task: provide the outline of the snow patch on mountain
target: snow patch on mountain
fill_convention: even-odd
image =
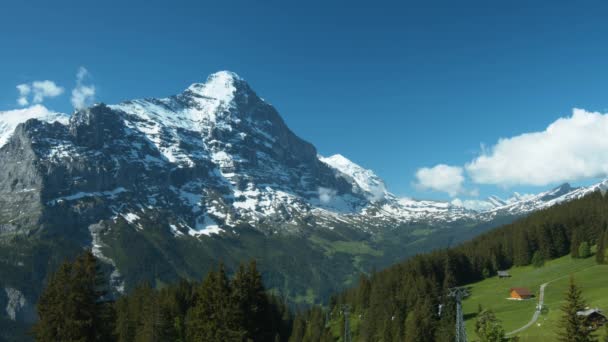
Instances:
[[[71,195],[63,196],[56,198],[47,202],[48,205],[53,205],[67,201],[73,201],[78,200],[89,197],[106,197],[110,199],[114,199],[118,195],[122,193],[128,191],[123,187],[119,187],[112,190],[97,192],[79,192]]]
[[[38,104],[27,108],[0,112],[0,147],[6,144],[18,125],[32,119],[36,119],[50,123],[57,122],[61,123],[65,125],[69,122],[69,116],[66,114],[54,112],[41,105]]]
[[[337,170],[355,186],[355,189],[359,188],[363,191],[367,198],[373,201],[377,201],[386,198],[388,194],[384,181],[372,171],[364,168],[356,164],[340,154],[338,154],[328,157],[319,156],[319,159],[331,167]]]
[[[108,247],[102,242],[101,235],[102,231],[104,230],[104,226],[101,224],[93,224],[89,226],[89,231],[91,235],[91,251],[95,257],[99,259],[103,262],[111,266],[112,270],[110,277],[110,285],[116,292],[120,294],[124,294],[125,289],[125,285],[124,280],[122,276],[118,270],[114,261],[110,258],[104,255],[102,249]]]
[[[187,88],[187,91],[200,96],[199,104],[204,107],[199,111],[189,112],[192,114],[200,114],[200,117],[192,116],[195,119],[201,120],[205,117],[211,121],[215,121],[215,114],[220,105],[231,103],[234,98],[234,95],[236,91],[235,82],[243,80],[235,73],[227,71],[220,71],[209,76],[209,77],[205,83],[196,83]]]
[[[188,232],[189,235],[197,237],[203,235],[210,236],[213,234],[218,234],[224,231],[224,230],[220,228],[218,223],[207,215],[204,215],[202,222],[197,222],[195,229],[190,228]]]

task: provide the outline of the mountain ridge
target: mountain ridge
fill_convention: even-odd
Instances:
[[[197,157],[195,152],[182,153],[178,145],[184,143],[187,139],[179,140],[180,130],[188,129],[203,132],[214,128],[223,133],[232,131],[233,125],[241,124],[240,112],[233,110],[239,105],[247,105],[251,99],[266,103],[256,95],[245,80],[235,73],[228,71],[220,71],[209,76],[206,82],[192,84],[179,95],[160,99],[130,100],[117,105],[111,105],[107,108],[127,113],[131,116],[136,116],[140,120],[133,120],[127,127],[137,129],[145,134],[149,141],[153,143],[167,161],[177,164],[179,168],[192,166],[192,157]],[[344,179],[353,185],[353,196],[362,195],[372,204],[382,200],[390,202],[395,208],[406,202],[405,208],[415,206],[421,211],[425,204],[430,204],[429,211],[434,211],[437,206],[449,208],[440,201],[427,201],[408,199],[401,199],[391,194],[382,180],[372,171],[356,164],[340,154],[328,157],[317,156],[318,160],[339,172],[336,177],[345,175]],[[493,196],[484,201],[480,201],[486,209],[475,209],[456,204],[453,207],[462,207],[483,216],[489,213],[506,212],[513,214],[522,214],[538,209],[528,201],[526,206],[514,202],[526,202],[526,198],[517,198],[517,196],[506,201]],[[219,172],[223,175],[221,169],[229,169],[243,158],[234,158],[225,151],[231,147],[230,143],[217,149],[212,147],[208,157],[219,166]],[[287,130],[291,135],[281,142],[288,145],[301,140],[290,131],[272,106],[269,106],[272,120],[280,126],[280,130]],[[313,204],[323,207],[328,204],[338,190],[319,186],[317,190],[318,200]],[[67,125],[66,114],[50,113],[43,115],[33,116],[49,123],[56,121]],[[362,205],[353,198],[342,199],[344,203],[336,204],[341,211],[347,207],[352,215],[354,209],[362,210]],[[273,136],[257,126],[254,130],[262,144],[268,146],[272,144]],[[309,151],[309,160],[315,149],[308,143],[294,143],[298,147],[282,152],[287,153],[304,150]],[[561,189],[560,196],[576,190],[568,186]],[[552,198],[547,197],[536,201],[536,205],[544,206],[541,202],[549,202]],[[168,138],[163,140],[160,132],[169,130]],[[217,144],[217,139],[208,139],[209,145]],[[74,120],[82,120],[82,115],[73,115]],[[309,189],[310,193],[304,195],[310,199],[313,191]],[[239,132],[240,138],[247,135],[243,132]],[[155,161],[153,157],[145,156],[150,161]],[[14,118],[11,127],[16,127]],[[264,111],[266,123],[268,114]],[[209,130],[206,135],[214,134]],[[233,174],[226,172],[229,178]]]
[[[256,94],[245,80],[233,72],[221,71],[209,76],[206,82],[192,84],[180,94],[160,99],[129,100],[116,105],[98,105],[74,113],[67,122],[66,115],[48,112],[34,116],[45,122],[59,122],[68,130],[55,137],[46,154],[39,155],[40,159],[61,164],[67,155],[71,158],[84,148],[89,149],[89,154],[108,154],[107,163],[122,160],[145,173],[150,171],[157,176],[189,174],[191,182],[163,184],[186,207],[190,207],[192,213],[181,217],[169,227],[174,234],[207,235],[216,234],[243,223],[264,231],[262,221],[287,222],[295,220],[294,225],[302,227],[304,217],[311,224],[310,218],[317,218],[330,226],[347,222],[367,230],[421,221],[429,223],[465,220],[489,221],[500,215],[519,216],[565,200],[585,191],[566,184],[538,195],[516,196],[505,201],[494,196],[480,202],[485,209],[475,210],[458,203],[400,198],[389,192],[383,180],[371,170],[362,167],[339,154],[328,157],[319,156],[313,145],[301,139],[290,130],[274,108]],[[48,205],[108,193],[118,196],[117,189],[128,189],[130,184],[117,184],[106,187],[76,187],[71,194],[61,192],[46,200]],[[129,223],[136,224],[138,211],[158,207],[157,192],[140,189],[145,194],[129,209],[111,209],[115,216],[129,217]],[[105,141],[100,139],[107,131],[116,133],[114,147],[120,145],[120,155],[113,156]],[[201,203],[203,197],[218,197],[213,202]],[[370,216],[378,222],[370,224]]]
[[[176,206],[167,204],[168,200],[182,202],[182,214],[169,226],[174,235],[187,234],[194,236],[217,234],[244,223],[267,233],[278,221],[299,229],[320,223],[327,228],[346,223],[361,227],[365,232],[417,222],[431,224],[464,220],[486,222],[501,216],[519,216],[586,193],[585,188],[572,188],[569,184],[535,195],[516,195],[506,201],[494,196],[480,202],[483,208],[477,210],[456,202],[428,201],[397,197],[388,190],[383,180],[371,170],[362,167],[339,154],[328,157],[320,156],[313,145],[301,139],[290,130],[274,108],[256,94],[245,80],[233,72],[221,71],[209,76],[206,82],[192,84],[180,94],[160,99],[129,100],[116,105],[99,104],[76,112],[67,120],[65,115],[39,109],[34,117],[48,123],[58,122],[64,128],[39,127],[31,139],[40,146],[38,158],[48,163],[58,165],[84,151],[82,163],[103,162],[103,168],[116,167],[115,173],[138,171],[144,174],[151,171],[153,177],[170,177],[170,181],[158,186],[167,192],[161,202],[157,198],[159,191],[148,191],[142,183],[138,189],[137,202],[119,203],[108,209],[115,217],[129,217],[128,222],[137,225],[138,212],[164,205],[174,211]],[[63,183],[64,189],[46,200],[46,206],[106,194],[112,199],[128,193],[132,182],[108,186],[75,186]],[[44,141],[34,136],[46,131],[60,134]],[[96,161],[89,160],[91,155],[106,156]],[[191,180],[184,183],[175,180],[183,176]],[[2,127],[17,127],[14,117],[10,124]],[[103,140],[111,135],[113,147]],[[65,188],[73,187],[72,193],[65,193]],[[203,203],[203,198],[216,199]],[[94,179],[88,183],[99,184]],[[127,180],[134,177],[126,174]]]

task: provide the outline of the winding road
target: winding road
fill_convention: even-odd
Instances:
[[[506,334],[507,336],[511,335],[516,334],[528,328],[534,324],[538,319],[541,313],[544,301],[544,293],[545,287],[550,283],[545,283],[541,285],[540,284],[539,300],[532,318],[527,324],[513,331],[509,332]]]

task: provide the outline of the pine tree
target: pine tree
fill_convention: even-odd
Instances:
[[[430,301],[427,296],[426,298],[419,300],[415,307],[409,312],[405,321],[405,342],[424,342],[426,341],[431,342],[435,340],[434,336],[435,334],[435,325],[434,312]]]
[[[273,324],[277,324],[277,318],[272,316],[269,310],[269,301],[262,282],[261,275],[257,270],[257,266],[255,261],[251,261],[246,270],[242,264],[234,277],[232,284],[232,299],[236,305],[237,319],[239,326],[243,328],[245,332],[245,337],[254,341],[264,341],[271,340],[273,336]]]
[[[566,229],[563,224],[554,223],[550,226],[550,230],[552,238],[553,243],[553,247],[555,250],[555,256],[562,256],[568,253],[570,249],[570,241],[568,238],[568,234],[566,233]]]
[[[456,305],[455,301],[453,297],[445,297],[444,302],[441,309],[441,315],[438,324],[437,330],[435,336],[435,340],[439,342],[453,342],[455,339],[456,310]]]
[[[118,342],[124,342],[133,341],[135,334],[136,329],[131,317],[130,312],[130,301],[128,296],[125,296],[118,299],[115,304],[116,315],[115,332]],[[130,295],[133,296],[133,293]]]
[[[475,330],[481,342],[501,342],[505,340],[505,332],[501,324],[500,320],[497,319],[493,311],[489,310],[483,310],[478,316],[475,325]]]
[[[182,279],[173,290],[171,293],[174,299],[176,313],[173,322],[173,327],[176,337],[176,342],[186,342],[186,323],[185,325],[187,311],[193,304],[193,285],[189,282]]]
[[[484,267],[482,271],[482,275],[484,279],[489,278],[491,275],[489,268],[485,267]]]
[[[47,286],[42,293],[37,306],[39,320],[33,328],[37,341],[106,341],[112,339],[114,316],[112,306],[103,301],[106,293],[103,289],[103,279],[96,260],[91,251],[86,251],[72,262],[65,261],[55,274],[51,275]]]
[[[532,259],[532,264],[535,268],[539,268],[543,266],[545,261],[543,256],[541,252],[540,251],[536,251],[533,256]]]
[[[603,264],[605,263],[605,259],[606,237],[606,232],[607,231],[603,230],[598,239],[596,255],[596,262],[599,264]]]
[[[160,323],[160,315],[157,294],[147,283],[138,288],[137,293],[135,297],[137,312],[133,315],[133,319],[137,322],[136,327],[136,332],[134,338],[135,342],[161,342]]]
[[[571,242],[571,256],[574,258],[579,258],[580,256],[579,251],[580,253],[580,248],[581,242],[580,233],[578,229],[574,229],[572,233]]]
[[[586,304],[582,296],[582,290],[575,284],[573,276],[571,277],[569,287],[565,297],[566,303],[562,306],[563,316],[561,320],[562,331],[560,332],[559,337],[560,341],[565,342],[589,342],[595,340],[592,335],[585,325],[584,317],[577,314],[577,313],[585,308]]]
[[[246,333],[239,326],[237,322],[236,309],[232,297],[230,284],[225,272],[223,264],[220,264],[219,270],[210,272],[200,286],[196,289],[194,306],[187,313],[186,333],[188,341],[222,341],[241,340]]]
[[[591,256],[591,252],[589,243],[585,241],[580,244],[578,251],[579,258],[587,258]]]
[[[457,282],[455,274],[455,267],[453,261],[454,258],[448,253],[445,254],[444,265],[444,276],[443,287],[444,291],[455,286],[456,286]]]
[[[531,253],[530,244],[530,239],[526,230],[521,229],[514,232],[515,237],[514,246],[514,253],[513,258],[515,265],[521,266],[530,264]]]
[[[306,330],[304,341],[320,341],[322,337],[325,332],[325,316],[322,308],[318,306],[315,306],[308,312],[308,316]]]
[[[303,342],[306,331],[306,321],[302,314],[300,313],[296,315],[296,316],[293,323],[292,333],[289,339],[289,342]]]
[[[608,229],[605,228],[604,230],[603,239],[604,253],[603,251],[604,256],[603,263],[606,263],[607,260],[606,259],[608,256],[606,252],[606,249],[608,249]]]
[[[71,319],[66,316],[69,309],[68,304],[64,302],[63,293],[67,292],[71,289],[65,289],[69,284],[72,272],[72,264],[66,261],[59,268],[54,274],[50,276],[49,282],[42,293],[37,306],[39,320],[34,326],[33,330],[37,341],[46,341],[67,340],[76,337],[68,331],[72,329],[68,324]],[[82,340],[82,335],[77,337]]]
[[[359,285],[357,291],[357,300],[355,308],[355,312],[362,312],[368,308],[369,304],[371,289],[371,284],[369,278],[365,275],[361,273],[359,280]]]

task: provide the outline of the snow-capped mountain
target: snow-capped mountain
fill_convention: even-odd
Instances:
[[[169,210],[175,215],[169,226],[174,235],[186,234],[194,236],[216,234],[245,225],[266,233],[276,232],[278,223],[287,231],[300,230],[321,225],[328,229],[346,223],[365,231],[395,228],[405,223],[424,222],[431,224],[469,220],[487,221],[499,215],[517,216],[576,197],[587,192],[566,185],[538,195],[516,196],[506,200],[491,196],[477,211],[452,203],[399,198],[390,193],[379,176],[340,155],[324,157],[318,155],[313,145],[298,138],[285,124],[274,108],[258,96],[244,80],[232,72],[223,71],[211,75],[206,82],[193,84],[180,94],[166,98],[133,100],[110,106],[100,105],[74,113],[68,124],[66,115],[50,112],[40,105],[27,110],[0,113],[1,145],[6,145],[18,123],[34,118],[21,128],[22,134],[11,141],[17,147],[27,140],[36,159],[45,166],[44,177],[26,182],[10,174],[11,187],[5,203],[13,203],[37,193],[44,201],[33,204],[41,215],[58,207],[68,210],[87,198],[103,199],[103,210],[97,210],[93,221],[121,217],[137,227],[139,218],[147,211]],[[19,217],[10,217],[9,231],[19,226]],[[3,150],[9,155],[15,149],[9,146]]]
[[[86,245],[109,266],[114,287],[118,292],[146,280],[158,284],[182,277],[199,277],[220,259],[229,266],[248,258],[261,259],[267,283],[292,298],[307,298],[311,287],[319,297],[347,284],[360,272],[387,265],[415,253],[448,245],[466,237],[460,231],[483,225],[477,233],[489,228],[497,218],[515,218],[535,210],[578,197],[602,187],[572,188],[565,186],[542,194],[505,200],[489,198],[486,210],[473,210],[452,203],[399,198],[390,192],[379,176],[340,155],[321,157],[313,145],[301,139],[289,129],[274,107],[258,96],[245,80],[232,72],[213,73],[205,82],[193,84],[177,95],[159,99],[138,99],[111,105],[98,104],[76,112],[70,118],[41,108],[26,115],[0,113],[0,240],[10,257],[0,258],[0,269],[20,276],[8,281],[0,276],[0,288],[31,289],[30,283],[40,285],[50,264],[46,258],[60,260]],[[31,301],[37,294],[33,291],[25,295]],[[40,274],[30,272],[40,266]],[[432,239],[437,231],[441,240]]]
[[[355,190],[362,190],[366,198],[371,201],[378,201],[382,199],[386,199],[389,195],[383,180],[372,171],[364,168],[354,163],[340,154],[337,154],[326,158],[321,156],[318,158],[323,162],[338,171],[340,175],[344,175],[347,180],[352,184]]]
[[[491,203],[497,203],[494,207],[480,213],[488,217],[494,217],[498,215],[512,215],[519,216],[523,215],[558,204],[581,198],[593,192],[600,191],[604,193],[608,187],[608,180],[603,181],[586,187],[573,187],[567,183],[561,185],[551,190],[532,195],[523,195],[515,194],[515,196],[507,200],[501,200],[496,198],[490,199]]]
[[[27,112],[1,116],[0,125],[3,129],[2,145],[6,144],[18,123],[35,118],[22,127],[36,157],[45,167],[44,176],[36,187],[18,178],[7,201],[13,203],[37,192],[43,200],[38,209],[41,214],[59,208],[67,210],[90,198],[103,199],[103,207],[88,225],[104,219],[122,217],[135,226],[146,211],[169,210],[175,214],[168,228],[175,235],[185,234],[194,236],[216,234],[245,225],[266,233],[276,232],[279,223],[286,232],[320,226],[330,229],[345,223],[362,230],[392,229],[406,223],[421,222],[432,224],[462,220],[488,220],[498,215],[521,215],[572,197],[575,190],[566,185],[551,192],[502,200],[496,197],[489,198],[483,210],[473,210],[449,203],[399,198],[389,192],[382,179],[373,172],[358,165],[341,155],[320,157],[313,146],[297,137],[286,125],[273,107],[255,94],[247,82],[234,73],[225,71],[213,74],[203,83],[195,83],[178,95],[160,99],[139,99],[108,106],[100,105],[74,113],[68,124],[66,115],[50,112],[40,105]],[[10,217],[11,231],[19,225],[19,217]],[[62,170],[62,175],[54,175],[55,170]],[[12,145],[19,145],[18,136]]]

